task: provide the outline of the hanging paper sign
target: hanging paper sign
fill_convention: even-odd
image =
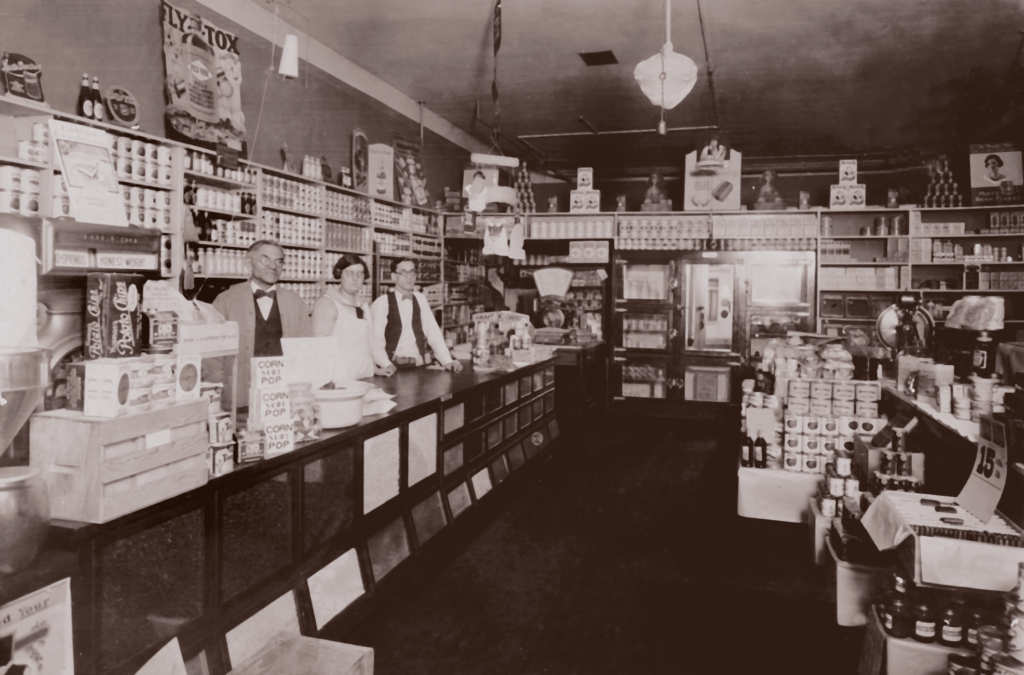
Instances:
[[[684,196],[684,210],[692,211],[740,210],[740,187],[742,154],[736,150],[717,145],[712,149],[710,145],[701,151],[699,159],[697,150],[687,153],[685,161]],[[718,166],[711,168],[711,162],[704,162],[701,169],[698,165],[698,161],[713,158]]]
[[[107,96],[107,106],[111,114],[111,119],[119,125],[131,128],[137,128],[139,120],[139,109],[137,100],[127,89],[119,86],[113,86],[108,89]]]
[[[241,65],[237,36],[221,29],[197,15],[163,2],[161,6],[161,21],[163,28],[166,78],[165,83],[168,101],[166,113],[171,126],[177,133],[192,139],[208,143],[223,143],[235,149],[241,149],[245,131],[245,122],[241,104]]]
[[[1004,425],[990,416],[982,415],[979,420],[980,436],[978,443],[978,450],[971,474],[957,499],[957,503],[985,524],[991,519],[1005,487],[1008,466],[1006,433]]]
[[[370,188],[368,193],[372,196],[390,200],[394,198],[394,177],[393,173],[394,167],[394,151],[392,147],[385,144],[371,144],[368,149],[369,165],[369,178]]]
[[[0,313],[0,347],[24,347],[37,345],[36,324],[36,282],[35,241],[30,237],[10,230],[0,229]]]
[[[7,94],[40,102],[44,102],[44,97],[41,85],[41,66],[31,59],[19,54],[4,52],[0,65]]]
[[[65,179],[72,211],[79,222],[123,226],[128,226],[122,193],[116,177],[116,171],[111,157],[108,136],[105,131],[50,118],[49,123],[61,171]]]

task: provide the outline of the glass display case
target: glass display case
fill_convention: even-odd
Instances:
[[[673,326],[673,311],[627,311],[618,313],[621,323],[619,334],[621,338],[619,347],[631,350],[647,350],[663,352],[669,351],[672,338],[676,337],[677,331]]]
[[[620,265],[621,273],[617,289],[617,298],[621,300],[638,301],[671,302],[673,290],[675,286],[675,266],[673,261],[667,261],[662,263],[627,262]]]
[[[617,364],[621,370],[621,397],[629,398],[667,399],[669,385],[668,378],[668,362],[664,359],[656,359],[630,356],[624,358]]]

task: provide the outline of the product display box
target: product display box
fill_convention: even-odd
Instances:
[[[1016,583],[1018,563],[1024,562],[1024,549],[939,536],[920,536],[915,533],[897,505],[899,500],[931,497],[942,502],[954,502],[952,497],[913,494],[908,497],[901,493],[884,492],[866,512],[862,520],[866,530],[881,551],[896,547],[900,560],[908,571],[913,570],[914,582],[919,585],[924,584],[961,587],[1002,592],[1010,591]],[[1022,532],[1018,526],[996,510],[993,520],[1000,519],[1015,530]]]
[[[207,461],[209,444],[207,428],[208,404],[207,400],[195,400],[115,419],[83,417],[81,413],[64,410],[37,413],[30,418],[30,459],[32,466],[39,468],[48,486],[52,517],[82,522],[103,523],[201,486],[208,481]]]
[[[88,273],[86,283],[86,301],[84,343],[83,348],[86,360],[110,357],[125,357],[138,356],[141,352],[141,331],[142,317],[141,307],[142,289],[145,279],[142,275],[111,273]]]

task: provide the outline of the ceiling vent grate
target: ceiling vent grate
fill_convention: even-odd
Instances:
[[[612,51],[608,50],[604,51],[579,53],[581,58],[587,66],[596,66],[611,65],[619,63]]]

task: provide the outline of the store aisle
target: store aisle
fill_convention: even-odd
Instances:
[[[418,586],[375,612],[343,640],[375,648],[377,675],[501,673],[513,674],[694,673],[786,672],[793,673],[855,673],[862,631],[838,628],[826,593],[825,572],[811,564],[806,527],[736,518],[734,452],[715,436],[716,426],[693,423],[638,421],[595,432],[588,443],[560,451],[530,486],[516,490],[500,515]]]

